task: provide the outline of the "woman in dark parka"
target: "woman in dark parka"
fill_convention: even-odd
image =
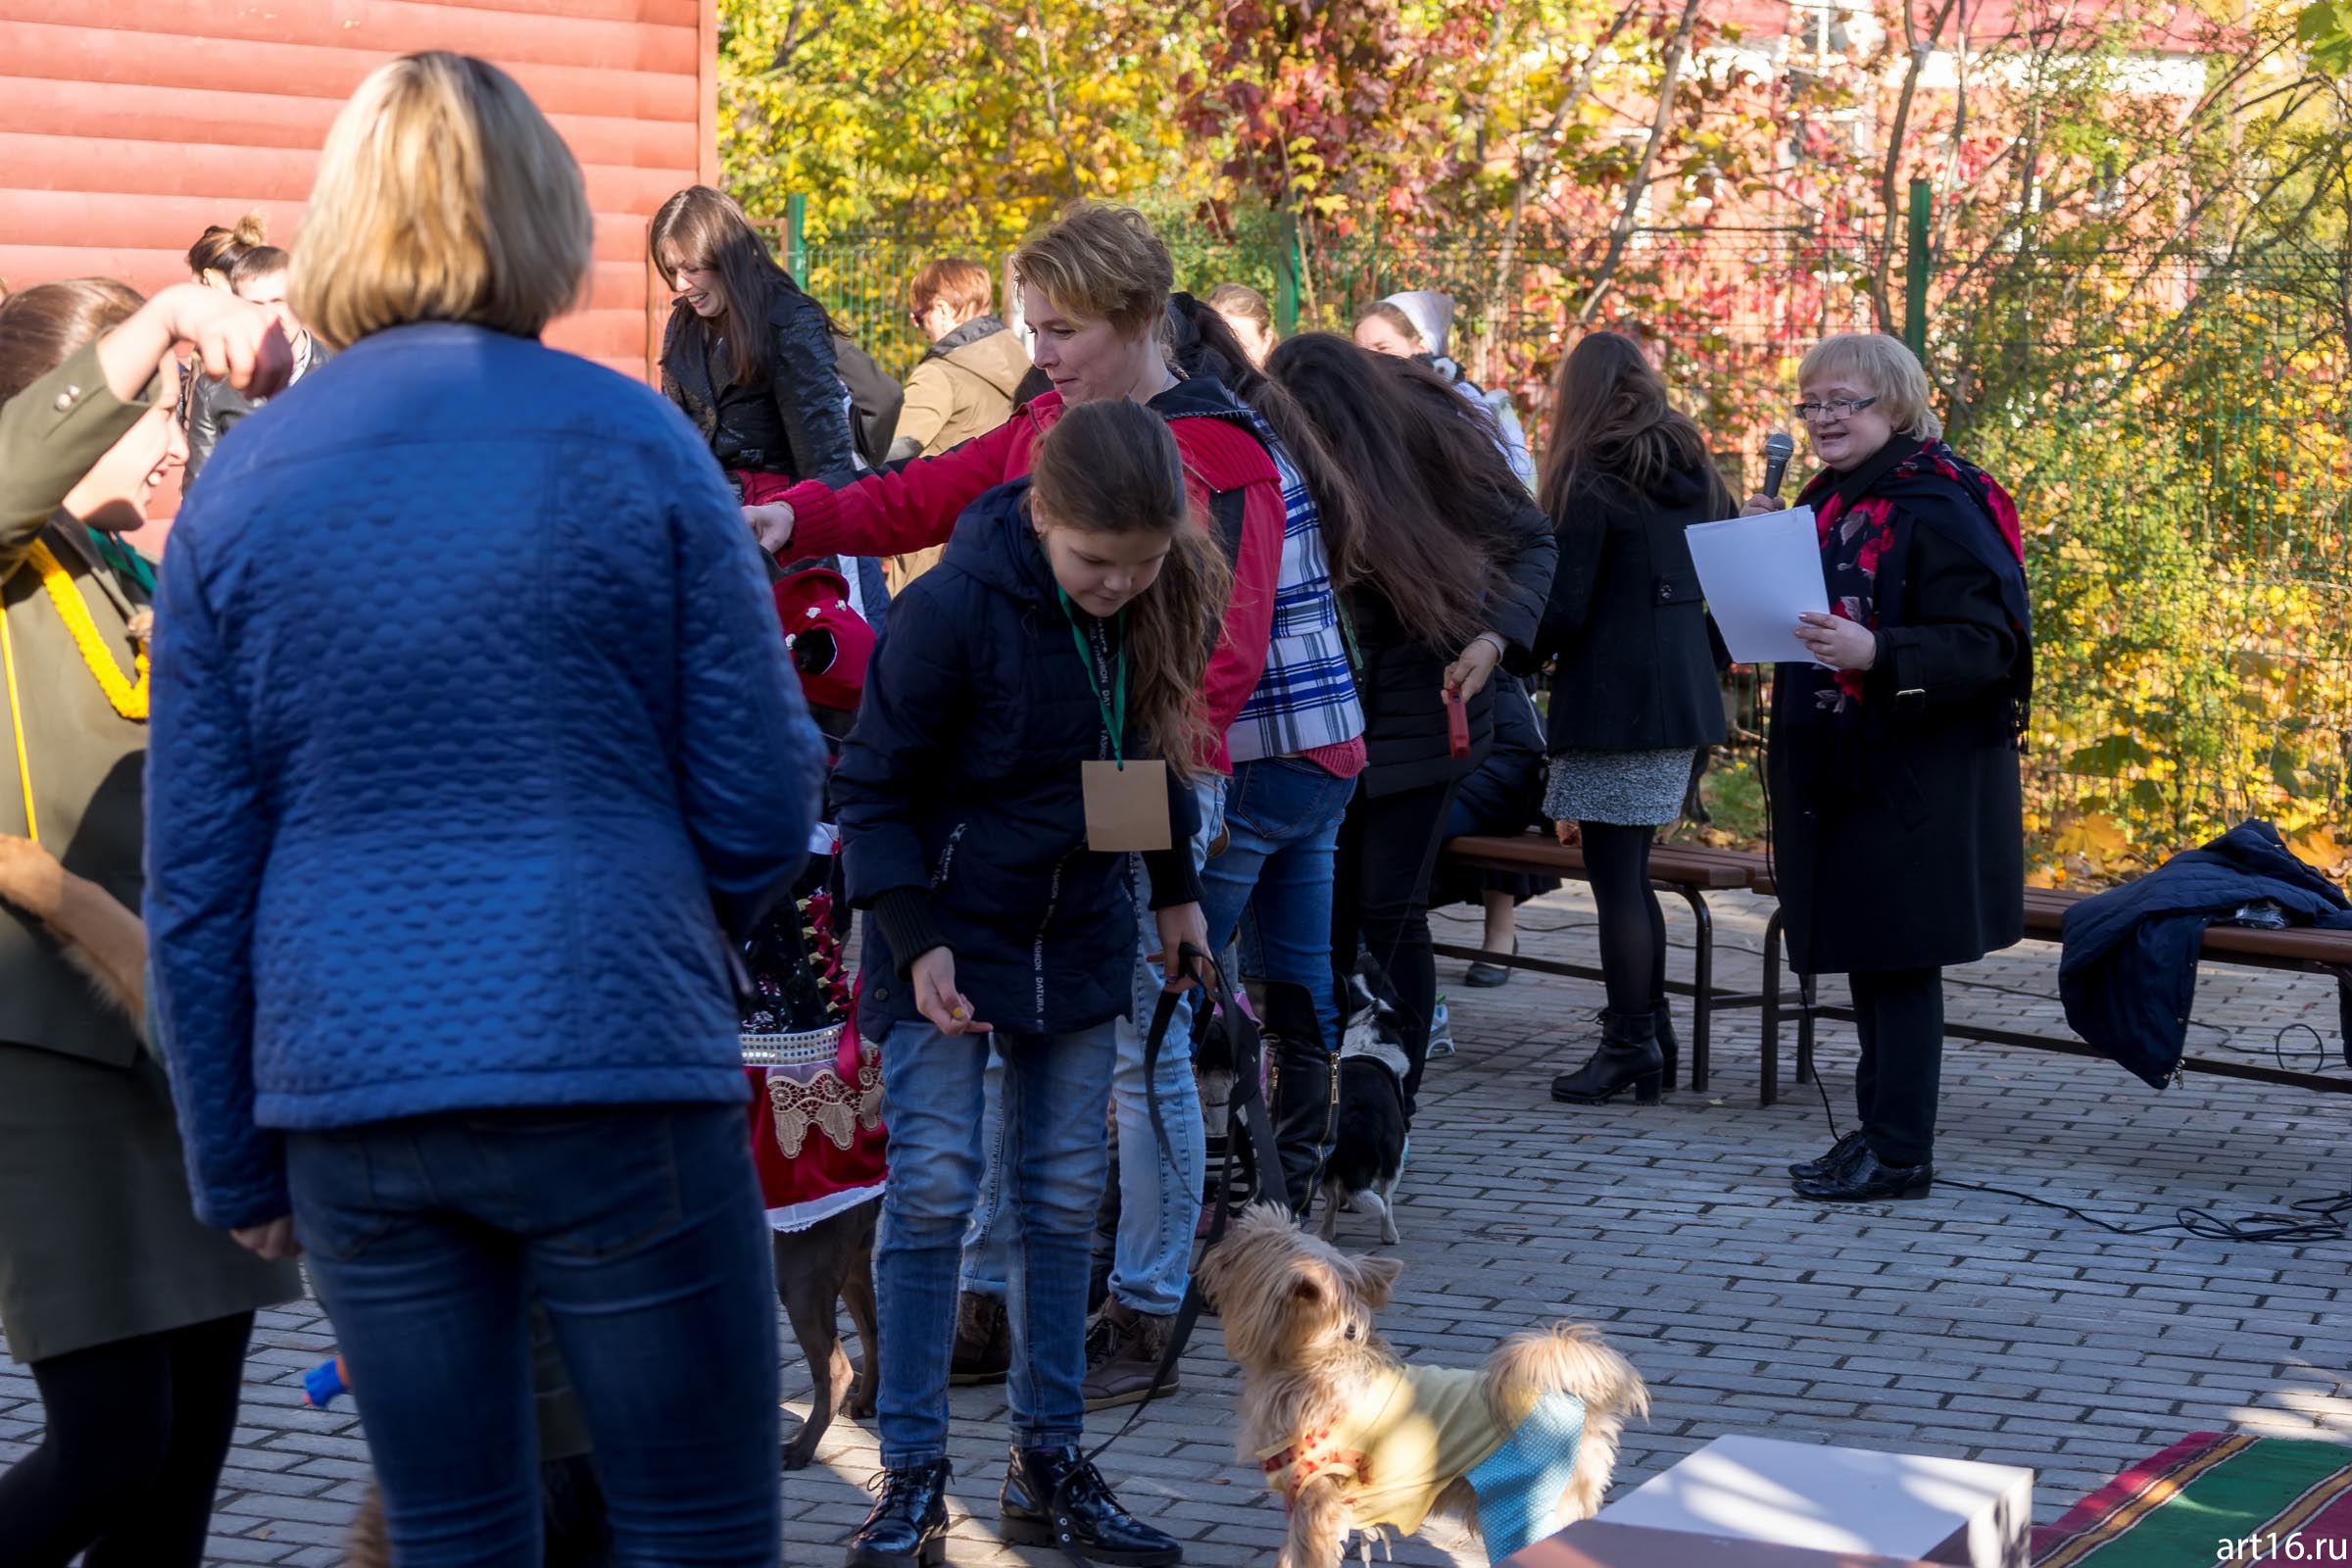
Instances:
[[[1862,1046],[1856,1087],[1861,1125],[1821,1159],[1790,1167],[1799,1196],[1835,1200],[1925,1196],[1930,1189],[1943,1025],[1940,970],[2012,944],[2022,937],[2022,814],[2018,754],[2032,693],[2030,613],[2017,511],[2004,489],[1942,443],[1922,367],[1899,341],[1881,334],[1839,334],[1815,347],[1800,367],[1798,413],[1825,466],[1798,498],[1815,509],[1831,612],[1803,614],[1795,632],[1818,662],[1778,666],[1768,755],[1778,881],[1793,965],[1801,974],[1847,973]],[[1779,503],[1757,496],[1745,512],[1775,511]]]

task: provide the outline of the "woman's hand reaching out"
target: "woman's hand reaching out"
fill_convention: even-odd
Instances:
[[[791,543],[795,524],[794,508],[781,502],[761,505],[750,505],[743,508],[745,519],[762,549],[772,556],[782,553]]]

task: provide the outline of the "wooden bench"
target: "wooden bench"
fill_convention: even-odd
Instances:
[[[1681,895],[1690,906],[1696,923],[1694,971],[1691,982],[1667,981],[1668,992],[1692,997],[1690,1088],[1700,1091],[1708,1087],[1711,1016],[1716,1008],[1768,1005],[1764,994],[1717,990],[1714,984],[1713,920],[1703,896],[1708,892],[1750,888],[1765,872],[1764,857],[1745,852],[1661,844],[1652,848],[1650,866],[1653,887]],[[1534,832],[1516,837],[1469,836],[1450,840],[1441,850],[1444,860],[1460,868],[1589,880],[1582,848],[1562,845],[1548,835]],[[1492,954],[1455,944],[1434,944],[1436,954],[1566,977],[1602,980],[1600,969],[1556,960]],[[1678,1063],[1669,1055],[1664,1076],[1669,1086],[1677,1082]]]
[[[2352,932],[2293,926],[2276,930],[2217,924],[2205,930],[2200,956],[2202,960],[2333,976],[2340,992],[2352,986]],[[1783,993],[1784,946],[1781,911],[1777,907],[1767,927],[1763,955],[1763,1039],[1761,1105],[1773,1105],[1779,1094],[1779,1038],[1782,1013],[1793,1009],[1797,1018],[1796,1083],[1812,1082],[1815,1020],[1824,1017],[1852,1021],[1853,1009],[1819,1003],[1813,978],[1800,976],[1795,994]],[[2218,1075],[2334,1093],[2352,1093],[2352,1078],[2301,1070],[2269,1063],[2183,1055],[2180,1066]],[[2044,1035],[1946,1020],[1945,1036],[2038,1049],[2106,1059],[2098,1049],[2071,1035]],[[2029,887],[2025,892],[2025,933],[2029,939],[2058,943],[2066,911],[2089,894]],[[1769,874],[1760,874],[1750,886],[1769,897],[1776,892]]]
[[[1760,989],[1751,993],[1714,987],[1713,921],[1703,894],[1739,888],[1777,898],[1768,860],[1760,853],[1659,844],[1651,853],[1652,885],[1683,896],[1697,922],[1693,980],[1667,982],[1670,993],[1693,997],[1690,1088],[1708,1088],[1712,1013],[1725,1008],[1759,1007],[1762,1025],[1760,1105],[1776,1104],[1780,1092],[1780,1037],[1784,1015],[1794,1014],[1797,1028],[1796,1083],[1812,1082],[1816,1022],[1823,1017],[1852,1021],[1852,1008],[1819,1002],[1813,977],[1798,976],[1795,991],[1787,990],[1783,912],[1776,906],[1765,931]],[[2334,977],[2340,991],[2352,990],[2352,933],[2296,926],[2276,930],[2216,924],[2204,932],[2203,960]],[[1466,837],[1449,841],[1441,852],[1446,860],[1466,868],[1588,880],[1582,851],[1534,832],[1520,837]],[[2352,1093],[2352,1078],[2268,1063],[2184,1055],[2180,1066],[2219,1075],[2332,1093]],[[2105,1059],[2103,1053],[2079,1038],[2001,1029],[1946,1019],[1945,1035]],[[2068,890],[2025,889],[2025,933],[2029,939],[2058,943],[2066,910],[2088,895]],[[1602,980],[1597,968],[1540,958],[1492,955],[1460,945],[1439,944],[1437,954],[1575,978]],[[1666,1082],[1677,1082],[1677,1062],[1666,1062]]]

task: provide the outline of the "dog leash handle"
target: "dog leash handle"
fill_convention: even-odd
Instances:
[[[1250,1148],[1259,1197],[1281,1173],[1279,1151],[1259,1082],[1261,1050],[1254,1024],[1243,1009],[1229,978],[1210,956],[1187,942],[1177,954],[1177,973],[1196,981],[1203,997],[1222,1008],[1229,1027],[1243,1032],[1235,1055],[1249,1069],[1238,1073],[1227,1112],[1227,1132],[1203,1252],[1222,1240],[1232,1207],[1236,1133],[1247,1139]],[[1132,1430],[1150,1404],[1159,1395],[1183,1353],[1206,1304],[1196,1274],[1191,1275],[1160,1358],[1144,1395],[1118,1429],[1085,1454],[1090,1464]],[[1156,1084],[1157,1065],[1183,993],[1164,989],[1156,1004],[1145,1047],[1145,1083]],[[1049,1502],[1063,1555],[1080,1568],[1094,1567],[1066,1543],[1066,1481]],[[1173,1165],[1176,1157],[1158,1096],[1147,1088],[1150,1116],[1163,1158]],[[1207,1008],[1196,1009],[1196,1031],[1205,1023]]]

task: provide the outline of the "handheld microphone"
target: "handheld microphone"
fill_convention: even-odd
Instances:
[[[1785,432],[1776,431],[1768,436],[1764,445],[1764,453],[1767,463],[1762,492],[1777,499],[1788,466],[1793,456],[1793,443],[1791,437]]]

